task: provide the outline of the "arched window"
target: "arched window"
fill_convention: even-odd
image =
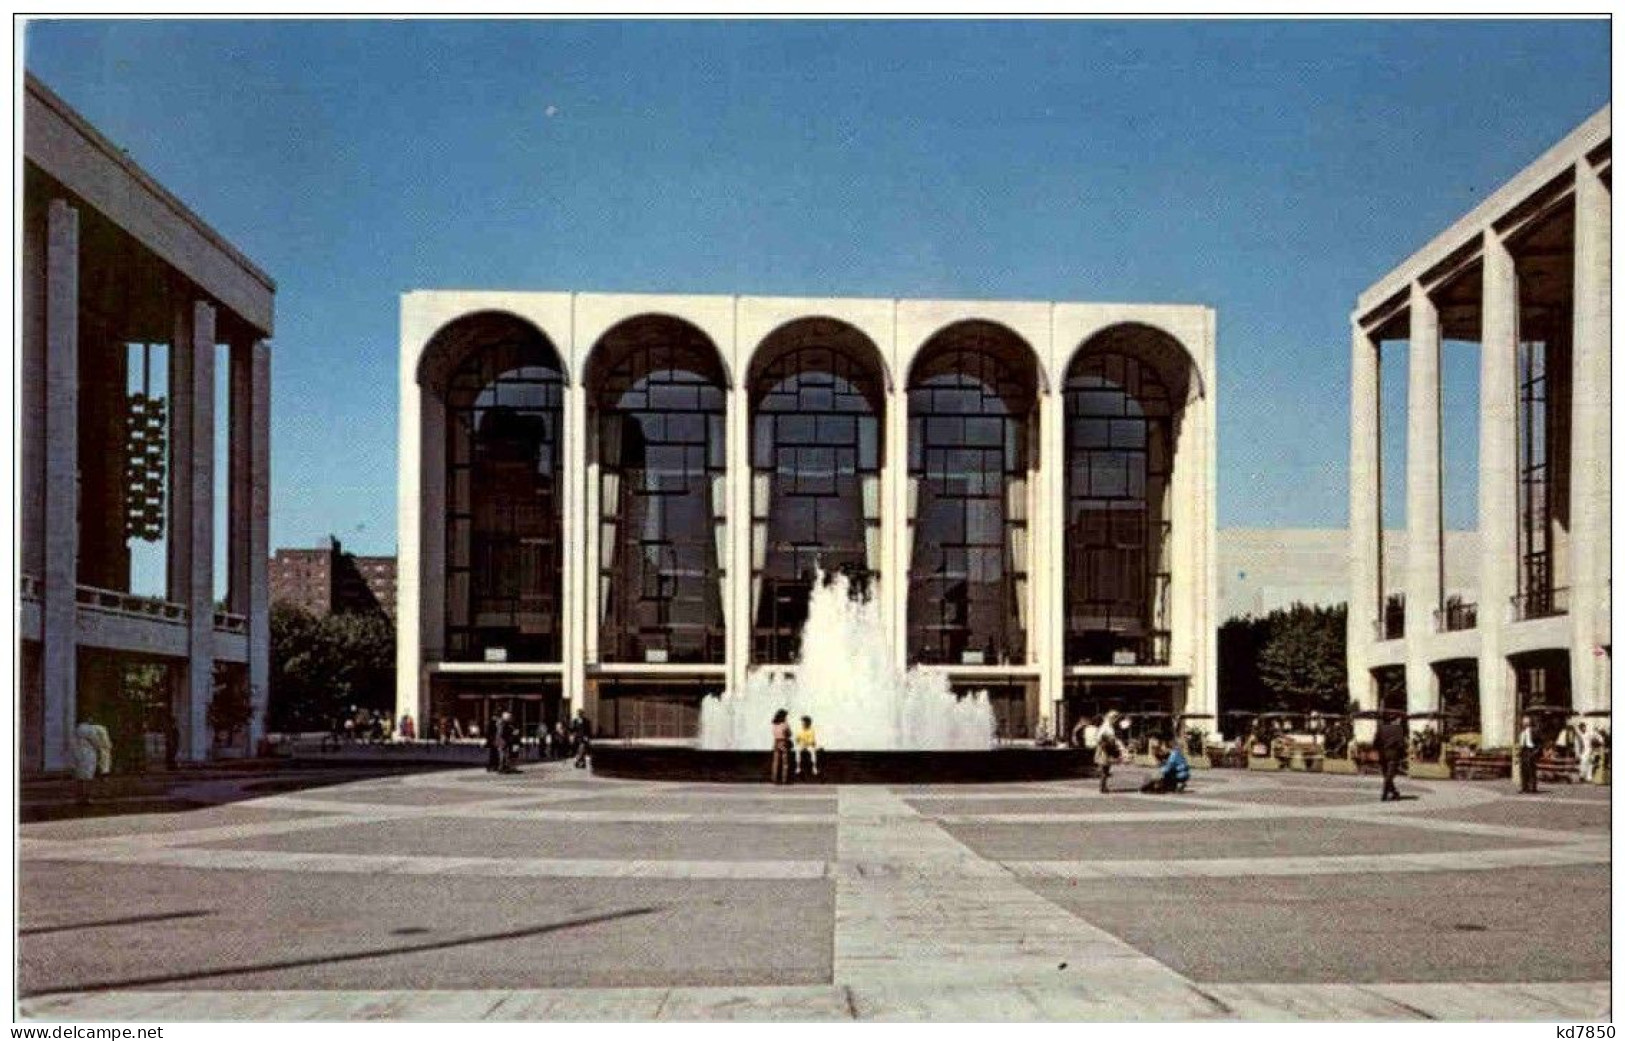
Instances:
[[[751,378],[752,562],[752,662],[792,663],[800,653],[799,638],[816,569],[847,572],[861,589],[878,578],[880,567],[880,472],[882,456],[883,392],[879,360],[871,342],[847,325],[823,319],[806,319],[778,331],[763,346],[762,357]]]
[[[599,479],[599,654],[605,662],[720,663],[725,655],[726,464],[725,379],[715,347],[698,330],[674,318],[654,317],[633,320],[611,331],[597,349],[602,352],[601,374],[591,377]]]
[[[1034,424],[1036,373],[1029,347],[1011,333],[990,323],[968,322],[944,331],[929,343],[912,373],[908,393],[909,560],[908,660],[936,664],[1018,664],[1026,661],[1029,471],[1036,448]]]
[[[533,338],[510,337],[470,349],[451,372],[443,392],[447,411],[446,556],[446,658],[455,661],[488,660],[555,662],[561,660],[562,598],[561,513],[563,492],[561,440],[565,382],[557,354],[540,336]]]
[[[1084,350],[1070,366],[1064,390],[1067,454],[1066,485],[1066,663],[1070,665],[1163,665],[1168,661],[1171,510],[1169,487],[1173,464],[1175,402],[1159,370],[1140,357],[1112,350]]]

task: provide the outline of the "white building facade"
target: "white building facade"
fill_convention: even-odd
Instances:
[[[1605,107],[1451,227],[1360,295],[1352,320],[1349,678],[1351,696],[1369,709],[1380,701],[1418,713],[1475,709],[1486,746],[1507,746],[1526,707],[1599,713],[1611,710],[1610,425],[1611,111]],[[1441,512],[1440,350],[1447,341],[1476,345],[1479,358],[1477,596],[1449,595]],[[1400,581],[1385,580],[1385,557],[1393,552],[1382,535],[1382,435],[1402,422],[1406,433],[1406,557]],[[1407,352],[1407,408],[1403,418],[1381,416],[1380,391],[1384,350]],[[1477,706],[1440,705],[1441,676],[1453,670],[1476,674]]]
[[[422,290],[401,299],[398,712],[424,722],[484,723],[497,708],[512,708],[526,727],[553,722],[580,705],[606,737],[680,739],[695,735],[702,698],[739,686],[753,669],[793,669],[813,576],[841,570],[880,602],[895,661],[944,671],[957,691],[988,690],[1003,734],[1017,739],[1109,707],[1214,712],[1214,311],[1200,306]]]

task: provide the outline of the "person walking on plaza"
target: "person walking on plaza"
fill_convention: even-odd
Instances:
[[[589,754],[592,735],[592,728],[582,709],[577,708],[570,725],[570,734],[575,748],[576,756],[574,764],[575,768],[586,768]]]
[[[1520,772],[1520,793],[1532,794],[1538,792],[1538,783],[1537,768],[1539,753],[1539,740],[1530,716],[1526,715],[1521,718],[1521,727],[1517,740],[1517,748]]]
[[[178,758],[180,746],[180,735],[177,717],[174,711],[170,710],[165,715],[164,744],[165,763],[167,771],[175,771],[178,767]]]
[[[1117,720],[1118,715],[1115,710],[1107,713],[1100,729],[1095,748],[1095,762],[1100,772],[1100,792],[1104,794],[1109,792],[1109,779],[1112,766],[1121,758],[1123,747],[1118,737]]]
[[[771,778],[773,784],[780,785],[788,783],[789,777],[789,763],[792,747],[792,738],[787,709],[782,708],[776,711],[772,719],[772,745]]]
[[[1398,801],[1401,797],[1395,784],[1395,778],[1407,755],[1408,743],[1405,725],[1397,714],[1390,714],[1385,716],[1377,731],[1375,743],[1383,778],[1381,801]]]
[[[499,771],[501,764],[501,757],[499,731],[499,727],[496,720],[491,720],[483,735],[487,756],[486,771],[495,773]]]
[[[815,777],[818,775],[818,743],[812,717],[803,715],[800,720],[801,726],[795,736],[795,774],[800,775],[803,756],[807,758],[810,765],[810,774]]]
[[[497,737],[500,744],[499,765],[499,773],[520,773],[515,764],[519,752],[520,736],[519,728],[513,721],[512,712],[502,712],[500,725],[497,729]]]

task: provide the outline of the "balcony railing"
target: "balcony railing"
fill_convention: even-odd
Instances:
[[[213,624],[215,630],[231,633],[247,633],[247,620],[245,616],[222,611],[214,611]]]
[[[1549,587],[1533,589],[1510,598],[1514,622],[1566,615],[1569,610],[1569,587]]]
[[[19,574],[19,596],[21,600],[30,601],[39,601],[43,599],[43,588],[41,580],[33,575],[25,574]]]
[[[1441,633],[1476,629],[1477,621],[1477,603],[1454,602],[1434,612],[1435,631]]]
[[[79,606],[102,613],[132,617],[149,618],[177,624],[184,623],[189,617],[188,609],[182,605],[151,597],[141,596],[125,592],[81,585],[76,587],[76,601]]]

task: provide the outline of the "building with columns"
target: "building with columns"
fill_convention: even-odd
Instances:
[[[1352,320],[1349,678],[1351,696],[1363,704],[1477,716],[1486,746],[1510,745],[1522,709],[1542,706],[1597,713],[1611,710],[1610,429],[1611,111],[1605,107],[1431,242],[1360,295]],[[1441,514],[1440,353],[1444,344],[1460,342],[1476,350],[1479,360],[1477,589],[1473,598],[1445,596]],[[1382,436],[1404,422],[1407,555],[1403,575],[1394,585],[1384,579]],[[1407,399],[1404,420],[1380,415],[1381,366],[1403,347],[1407,359]],[[1441,683],[1451,673],[1475,679],[1476,705],[1441,704],[1442,690],[1473,699],[1473,684]]]
[[[71,765],[73,729],[82,716],[113,726],[116,740],[164,729],[163,715],[173,711],[180,734],[180,760],[204,760],[217,752],[206,713],[218,690],[248,696],[257,713],[237,745],[250,748],[263,724],[268,666],[269,348],[274,282],[31,75],[25,89],[19,410],[19,648],[21,761],[24,772],[65,770]],[[132,593],[132,547],[141,540],[163,546],[163,596]],[[137,665],[159,666],[169,702],[129,711],[129,671]],[[226,559],[216,559],[217,483],[226,501]],[[226,474],[216,475],[216,439],[228,444]],[[215,414],[217,380],[228,388],[228,414]],[[223,607],[217,604],[215,578],[221,568],[227,577]]]
[[[398,714],[481,723],[499,705],[532,726],[582,705],[605,736],[679,739],[695,736],[702,697],[740,686],[750,669],[794,667],[815,569],[844,571],[880,601],[895,659],[946,672],[956,690],[989,690],[1002,731],[1015,738],[1109,706],[1213,711],[1214,312],[1206,307],[1067,303],[428,291],[405,294],[401,309]]]

